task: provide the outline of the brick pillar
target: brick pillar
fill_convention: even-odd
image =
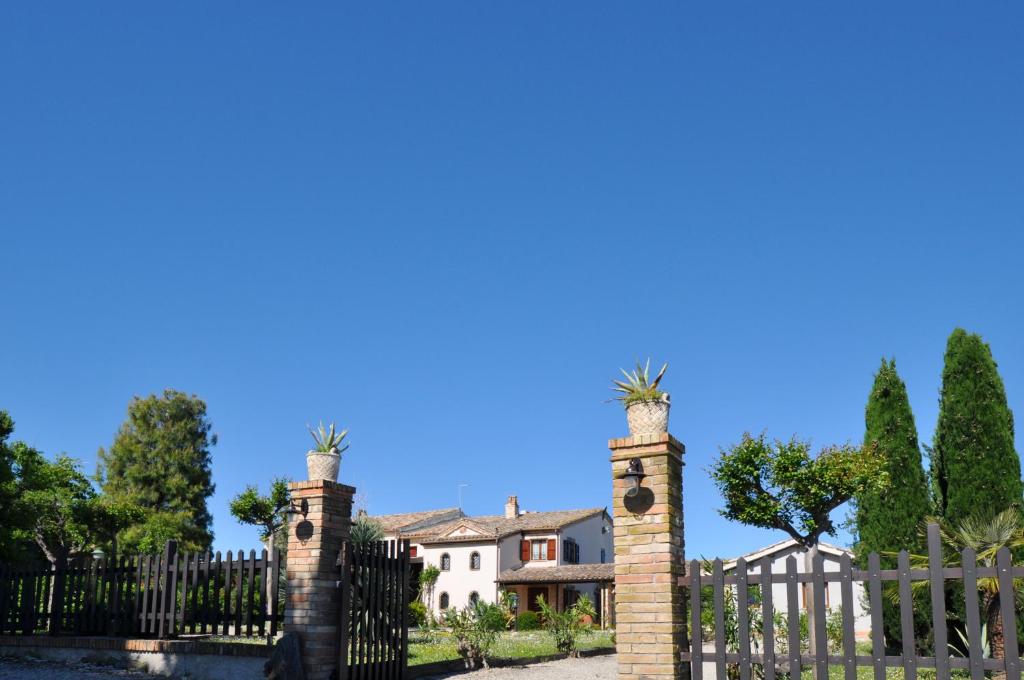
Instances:
[[[682,498],[682,473],[684,446],[668,433],[627,437],[610,440],[614,495],[613,501],[615,571],[615,609],[618,676],[619,680],[689,678],[689,667],[680,661],[680,654],[689,649],[686,637],[686,601],[677,580],[684,574],[684,528]],[[620,479],[632,458],[639,458],[647,475],[638,494],[632,498],[625,495],[633,482]]]
[[[292,482],[289,487],[294,508],[301,509],[304,501],[308,506],[306,517],[298,512],[290,514],[287,561],[287,604],[285,612],[285,632],[296,632],[300,636],[303,668],[307,680],[326,680],[338,665],[340,645],[339,628],[339,569],[337,562],[343,539],[349,538],[354,487],[324,480]]]

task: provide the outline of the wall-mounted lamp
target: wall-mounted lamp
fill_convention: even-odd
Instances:
[[[634,497],[639,493],[641,482],[647,476],[644,471],[642,463],[639,458],[631,458],[627,468],[620,478],[632,481],[632,487],[624,494],[628,497]]]
[[[303,498],[297,508],[293,499],[285,513],[291,516],[299,514],[304,518],[308,515],[309,509],[308,499]]]

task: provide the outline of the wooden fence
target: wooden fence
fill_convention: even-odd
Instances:
[[[774,680],[781,675],[798,678],[803,668],[812,668],[815,678],[828,679],[829,666],[840,666],[843,680],[856,680],[858,667],[871,667],[874,680],[885,680],[887,667],[901,668],[906,680],[915,680],[920,668],[934,669],[938,680],[948,679],[954,669],[974,680],[984,680],[986,671],[1006,674],[1007,680],[1020,680],[1021,668],[1017,636],[1014,579],[1024,578],[1024,567],[1013,565],[1010,550],[999,550],[994,565],[978,565],[976,552],[966,548],[960,555],[960,566],[944,565],[938,526],[928,527],[928,568],[913,568],[906,550],[898,554],[896,569],[881,569],[879,554],[870,554],[868,570],[854,569],[848,554],[841,557],[838,572],[825,572],[821,555],[817,555],[811,573],[798,573],[795,557],[787,558],[785,573],[773,573],[771,557],[750,565],[738,559],[734,575],[725,575],[721,560],[714,560],[711,574],[701,573],[701,564],[694,560],[680,583],[688,588],[694,641],[690,653],[683,653],[683,660],[690,663],[692,680],[703,680],[705,660],[714,663],[716,680],[732,677],[748,680],[753,676]],[[978,579],[994,579],[1000,593],[999,606],[1007,658],[984,658]],[[912,587],[912,582],[927,582],[934,641],[935,656],[919,656],[916,652]],[[967,655],[950,655],[946,602],[949,581],[963,584]],[[898,591],[902,655],[885,655],[882,614],[883,583],[894,583]],[[842,624],[841,654],[829,654],[825,625],[826,615],[825,589],[827,583],[840,583]],[[853,583],[864,582],[871,619],[871,655],[858,653],[854,630],[854,606]],[[751,630],[751,613],[744,598],[736,609],[735,642],[728,644],[725,617],[725,598],[747,592],[751,586],[759,586],[761,630]],[[801,650],[799,589],[811,583],[813,615],[813,647],[807,655]],[[701,588],[713,587],[714,641],[711,651],[701,648]],[[774,628],[774,606],[770,584],[786,585],[787,637],[777,644]],[[752,653],[752,639],[758,642],[761,652]],[[758,567],[760,573],[749,573],[750,567]]]
[[[70,634],[168,638],[182,635],[275,636],[283,619],[279,583],[282,561],[279,551],[243,554],[178,553],[172,540],[162,554],[76,560],[65,568],[39,567],[0,567],[0,634]]]
[[[340,680],[400,680],[406,676],[408,650],[409,541],[380,541],[358,546],[346,541],[343,547],[341,566],[341,621],[342,639],[340,668],[345,669]]]

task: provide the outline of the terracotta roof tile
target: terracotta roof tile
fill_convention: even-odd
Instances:
[[[603,564],[588,564],[562,565],[551,567],[536,567],[526,566],[516,569],[511,569],[501,572],[496,580],[500,584],[549,583],[614,582],[614,564],[605,563]]]

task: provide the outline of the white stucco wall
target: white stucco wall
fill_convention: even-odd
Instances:
[[[561,541],[567,538],[575,539],[580,548],[580,555],[579,564],[592,564],[601,563],[601,548],[605,550],[605,563],[614,563],[612,525],[610,519],[601,514],[594,516],[564,528],[558,544],[559,558],[559,564],[564,564]],[[607,532],[602,532],[603,527],[607,527]]]
[[[448,592],[450,607],[462,608],[469,603],[469,596],[474,591],[478,593],[482,601],[492,602],[496,600],[497,587],[495,581],[497,576],[498,556],[498,548],[492,538],[479,542],[423,546],[422,553],[425,565],[430,564],[440,567],[442,554],[446,553],[450,555],[451,567],[449,571],[441,571],[435,586],[430,607],[434,612],[438,611],[441,593]],[[478,552],[481,557],[481,565],[479,570],[470,570],[470,557],[473,552]]]

